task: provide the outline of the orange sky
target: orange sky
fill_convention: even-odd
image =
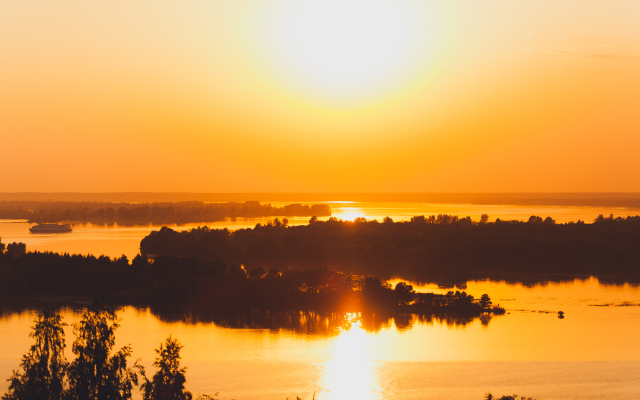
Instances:
[[[374,192],[640,191],[640,1],[541,1],[311,0],[142,2],[114,1],[93,2],[5,0],[0,5],[0,191]]]

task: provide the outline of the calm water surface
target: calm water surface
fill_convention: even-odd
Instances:
[[[260,399],[311,398],[315,390],[317,399],[481,399],[485,392],[506,394],[515,392],[542,399],[640,399],[640,288],[633,285],[604,285],[594,278],[528,286],[503,282],[467,281],[466,291],[478,297],[488,292],[494,301],[506,307],[508,314],[483,321],[477,319],[465,324],[455,320],[422,319],[412,316],[383,319],[374,324],[356,315],[334,316],[325,329],[290,329],[291,323],[277,329],[229,328],[192,317],[179,320],[156,316],[148,309],[125,308],[120,314],[122,327],[117,332],[118,345],[133,344],[135,358],[141,357],[145,366],[151,368],[155,347],[170,334],[184,343],[183,360],[188,369],[188,387],[195,392],[219,392],[222,399]],[[28,336],[34,315],[33,311],[6,312],[0,320],[0,376],[8,377],[30,345]],[[66,323],[78,322],[81,314],[67,308],[63,313]],[[290,315],[303,328],[307,320],[325,318],[306,314]],[[451,290],[413,282],[418,291],[445,292]],[[67,329],[68,348],[74,338],[71,329]],[[333,324],[342,317],[352,323]],[[567,314],[561,321],[556,314],[561,310]],[[6,383],[1,382],[0,391],[6,391]]]

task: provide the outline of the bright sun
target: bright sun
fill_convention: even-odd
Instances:
[[[404,0],[286,0],[264,10],[260,41],[271,66],[286,83],[313,96],[346,101],[373,96],[396,89],[422,67],[434,40],[432,19],[421,1]]]

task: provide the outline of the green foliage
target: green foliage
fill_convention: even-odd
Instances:
[[[64,355],[65,342],[63,328],[66,324],[61,322],[61,317],[50,310],[42,310],[38,315],[30,337],[35,338],[35,344],[31,347],[29,352],[22,357],[21,367],[23,372],[13,370],[13,376],[9,379],[10,385],[8,393],[3,396],[2,400],[59,400],[63,399],[64,382],[67,365]]]
[[[73,327],[76,338],[72,349],[77,358],[69,365],[69,388],[66,399],[71,400],[122,400],[131,398],[133,385],[138,385],[138,371],[143,374],[145,370],[135,362],[132,368],[127,368],[127,360],[131,355],[131,346],[126,346],[111,355],[112,349],[115,343],[115,331],[119,326],[114,306],[110,304],[104,297],[98,297],[93,304],[83,315],[81,322]]]
[[[151,381],[147,380],[142,384],[143,400],[192,400],[192,394],[185,390],[186,376],[185,378],[186,368],[180,368],[180,351],[182,347],[176,339],[172,339],[170,335],[165,342],[160,344],[160,348],[155,350],[158,355],[153,365],[157,368],[157,370]],[[202,394],[199,398],[206,398]]]

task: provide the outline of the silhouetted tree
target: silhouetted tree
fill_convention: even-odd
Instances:
[[[489,220],[489,215],[487,214],[482,214],[480,218],[479,224],[487,224]]]
[[[488,294],[483,294],[480,299],[479,303],[482,308],[484,309],[488,309],[492,307],[492,302]]]
[[[528,220],[527,222],[531,224],[539,224],[543,223],[543,219],[541,217],[537,216],[531,216]]]
[[[127,360],[131,355],[131,346],[125,346],[111,356],[111,351],[115,343],[115,331],[119,326],[114,306],[104,297],[98,296],[92,305],[85,312],[80,323],[73,326],[76,338],[72,349],[77,358],[69,365],[69,389],[64,398],[71,400],[119,400],[131,398],[133,385],[138,385],[138,376],[136,370],[144,374],[144,369],[135,362],[132,368],[127,368]]]
[[[191,400],[192,396],[190,392],[185,390],[186,376],[185,378],[186,367],[180,367],[180,355],[179,353],[183,346],[180,345],[176,339],[172,339],[170,335],[165,342],[160,344],[160,348],[155,350],[158,355],[153,365],[158,368],[151,381],[147,380],[141,386],[144,400]]]
[[[6,248],[8,253],[9,253],[15,256],[20,256],[26,254],[26,244],[21,242],[18,243],[14,242],[13,243],[7,244]]]
[[[376,277],[366,277],[362,285],[362,293],[367,299],[370,303],[387,303],[387,298],[391,298],[393,300],[392,294],[394,293],[389,283],[383,282],[378,278]]]
[[[149,262],[148,258],[144,255],[139,254],[134,257],[134,258],[131,263],[131,266],[135,268],[143,268],[148,266]]]
[[[3,396],[2,400],[61,400],[63,395],[65,374],[67,365],[64,355],[65,342],[63,328],[66,324],[61,322],[61,316],[50,310],[42,310],[38,315],[30,337],[35,338],[35,344],[31,346],[30,351],[22,357],[21,367],[23,372],[13,370],[13,376],[9,379],[10,385],[8,393]]]
[[[2,239],[0,236],[0,255],[4,253],[5,249],[5,244],[1,242],[1,238]]]
[[[394,294],[397,301],[399,305],[405,305],[412,301],[413,297],[413,286],[409,285],[404,282],[399,282],[396,286],[394,290]]]

